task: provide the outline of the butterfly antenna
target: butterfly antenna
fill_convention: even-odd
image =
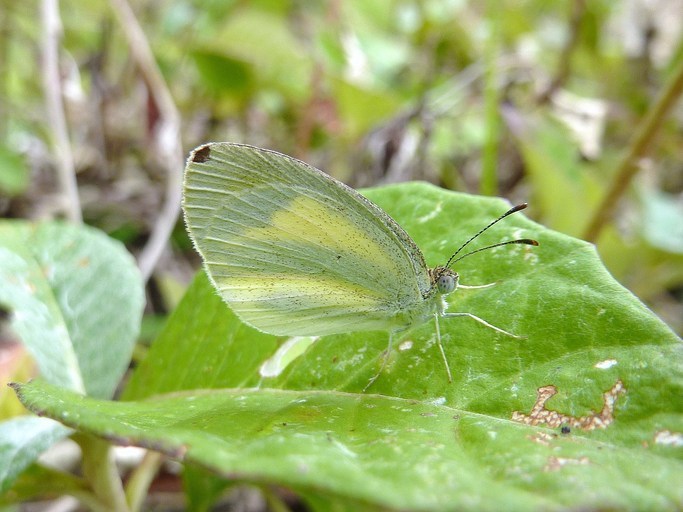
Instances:
[[[484,232],[506,217],[521,210],[525,209],[529,205],[526,203],[522,203],[515,206],[506,212],[483,228],[461,245],[449,259],[445,266],[447,269],[456,262],[468,256],[484,250],[503,245],[512,244],[538,245],[537,241],[529,239],[512,240],[484,247],[466,254],[456,259],[456,256],[470,243]]]
[[[448,264],[453,264],[465,258],[466,257],[488,249],[505,245],[514,244],[523,244],[527,245],[538,246],[539,244],[536,240],[530,239],[514,239],[516,240],[511,240],[486,246],[470,252],[463,255]]]

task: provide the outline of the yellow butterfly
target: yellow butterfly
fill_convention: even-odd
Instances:
[[[210,279],[230,308],[246,323],[264,332],[280,336],[320,336],[358,331],[389,331],[389,350],[395,334],[434,318],[437,340],[450,382],[452,377],[441,341],[438,317],[469,317],[498,332],[515,336],[470,313],[448,313],[445,297],[458,287],[459,275],[450,267],[462,258],[489,248],[509,244],[539,245],[535,240],[520,239],[497,243],[455,258],[477,236],[503,218],[526,207],[524,203],[509,210],[465,242],[442,267],[428,268],[420,250],[406,232],[384,211],[354,190],[308,164],[276,152],[246,145],[230,143],[209,143],[196,148],[189,156],[186,167],[183,204],[186,222],[193,242],[202,256]],[[385,360],[379,372],[368,383],[366,390],[383,371]]]

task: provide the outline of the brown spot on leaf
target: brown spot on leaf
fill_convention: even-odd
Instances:
[[[609,426],[614,420],[614,408],[618,396],[626,391],[621,380],[618,380],[611,389],[603,393],[603,409],[599,412],[580,417],[569,416],[546,408],[546,402],[558,392],[556,387],[552,385],[542,387],[537,390],[537,400],[528,415],[519,411],[513,411],[511,420],[532,426],[543,425],[553,428],[564,426],[588,431]]]
[[[564,466],[571,465],[588,465],[590,462],[588,457],[581,457],[577,459],[571,458],[559,457],[553,456],[548,457],[548,462],[544,468],[544,471],[548,472],[553,471],[557,471]]]
[[[538,432],[532,436],[527,437],[534,442],[540,444],[544,446],[548,446],[552,443],[550,442],[557,437],[556,435],[545,433],[547,432]]]
[[[655,444],[666,445],[677,447],[683,446],[683,433],[677,432],[673,432],[669,430],[662,430],[655,433],[654,440]]]
[[[209,159],[211,150],[209,145],[205,145],[194,150],[190,157],[190,161],[197,163],[204,163]]]

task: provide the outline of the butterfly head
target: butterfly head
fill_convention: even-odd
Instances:
[[[457,289],[459,282],[459,274],[450,268],[455,263],[467,257],[482,251],[505,245],[514,244],[521,244],[537,246],[538,242],[531,239],[520,239],[510,240],[486,246],[469,252],[458,257],[457,256],[466,246],[485,231],[504,218],[511,214],[526,208],[527,204],[523,203],[512,208],[483,228],[465,242],[460,247],[449,259],[446,265],[436,267],[429,270],[431,286],[428,296],[440,295],[438,296],[448,295]]]
[[[459,274],[450,268],[443,266],[438,266],[430,270],[430,280],[432,284],[432,288],[438,295],[446,295],[451,293],[457,289],[459,278]]]

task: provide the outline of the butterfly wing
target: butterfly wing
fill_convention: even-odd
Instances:
[[[352,189],[305,163],[275,152],[241,144],[211,143],[196,148],[189,157],[185,173],[184,206],[186,222],[195,245],[203,257],[208,274],[224,299],[238,316],[260,330],[277,335],[324,335],[351,331],[392,329],[407,322],[405,313],[417,309],[430,285],[424,257],[405,231],[382,210]]]

